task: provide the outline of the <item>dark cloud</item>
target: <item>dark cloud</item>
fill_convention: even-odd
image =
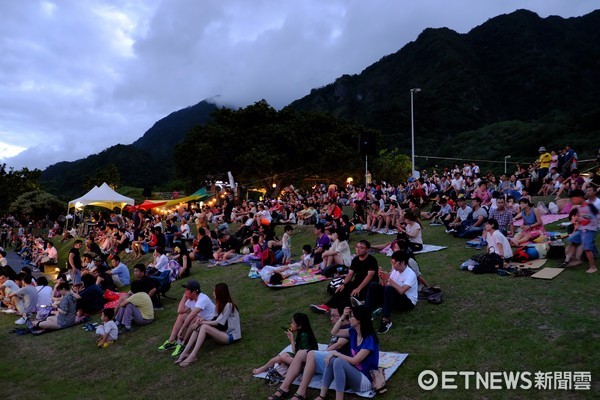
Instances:
[[[169,0],[72,1],[0,1],[0,102],[0,160],[14,166],[43,167],[55,162],[80,158],[118,143],[131,143],[139,137],[157,120],[177,109],[211,98],[228,105],[243,106],[264,98],[275,107],[279,108],[344,74],[356,74],[382,57],[398,50],[427,27],[447,27],[463,33],[499,14],[525,7],[542,15],[578,16],[594,10],[597,2],[589,0],[513,0],[490,2],[476,0],[434,1],[382,0],[364,1],[342,0],[309,0],[296,2],[231,0],[227,1]],[[7,158],[19,148],[28,148],[16,157]]]

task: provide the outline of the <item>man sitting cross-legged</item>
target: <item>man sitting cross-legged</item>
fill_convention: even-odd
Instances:
[[[392,327],[391,314],[392,307],[402,311],[409,311],[415,308],[418,298],[418,281],[415,272],[408,265],[409,257],[405,251],[397,251],[391,255],[392,270],[390,274],[379,269],[379,283],[370,283],[366,303],[367,307],[372,311],[382,306],[382,318],[380,327],[378,332],[382,334],[387,332]]]

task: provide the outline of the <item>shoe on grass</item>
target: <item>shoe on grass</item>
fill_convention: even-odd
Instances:
[[[25,324],[26,320],[26,318],[24,317],[22,317],[15,321],[15,322],[16,325],[20,325]]]
[[[158,350],[162,351],[176,346],[176,344],[175,342],[171,342],[167,339],[161,346],[159,346]]]
[[[183,352],[184,348],[183,344],[177,343],[174,350],[171,354],[172,357],[178,357]]]
[[[390,321],[386,321],[382,319],[379,329],[378,328],[378,333],[381,334],[387,333],[392,326],[392,322]]]
[[[310,307],[311,311],[316,312],[314,313],[319,313],[323,314],[329,312],[329,307],[324,304],[318,305],[311,304]]]
[[[357,298],[353,296],[351,297],[350,298],[350,302],[353,308],[354,306],[354,308],[364,305],[365,302],[363,301],[361,301]]]

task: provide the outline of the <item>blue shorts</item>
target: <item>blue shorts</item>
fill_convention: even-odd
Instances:
[[[325,360],[326,356],[331,352],[327,351],[311,351],[314,355],[315,363],[315,374],[323,374],[325,370],[326,365],[325,364]]]
[[[597,231],[583,230],[578,230],[568,239],[570,243],[576,245],[583,244],[583,251],[595,251],[595,239]]]
[[[290,257],[291,259],[291,250],[289,249],[282,249],[283,256],[289,259]]]

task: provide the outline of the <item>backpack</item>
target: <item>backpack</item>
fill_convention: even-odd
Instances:
[[[518,262],[525,262],[529,260],[530,260],[530,256],[528,252],[526,247],[518,247],[513,253],[513,258],[512,256],[513,261]]]
[[[266,266],[267,265],[274,265],[276,264],[276,260],[274,252],[269,248],[268,248],[264,250],[263,251],[261,255],[261,261],[262,267]]]

